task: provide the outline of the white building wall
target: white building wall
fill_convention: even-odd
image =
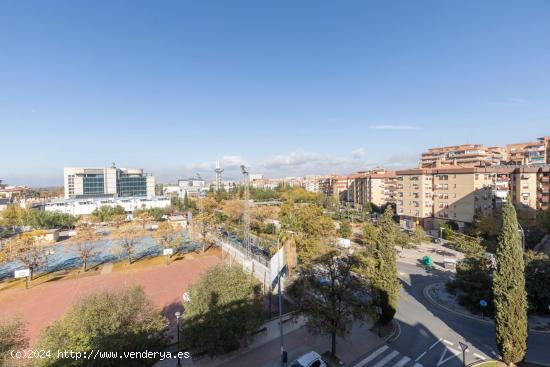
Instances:
[[[147,196],[154,196],[155,194],[155,177],[153,176],[146,176],[147,194]]]
[[[104,192],[105,194],[109,194],[116,195],[117,193],[117,169],[115,168],[109,167],[111,168],[105,168],[104,171]]]
[[[77,216],[82,215],[89,215],[96,209],[102,206],[109,206],[114,207],[118,205],[122,206],[126,212],[130,213],[137,209],[165,208],[170,206],[170,199],[166,197],[134,197],[130,198],[120,198],[98,199],[74,199],[55,201],[45,204],[45,211],[66,213]]]

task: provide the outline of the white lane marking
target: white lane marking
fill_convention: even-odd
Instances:
[[[485,360],[485,357],[480,355],[476,353],[474,353],[474,356],[482,360]]]
[[[447,340],[443,340],[443,342],[449,345],[453,346],[455,344]]]
[[[461,352],[451,348],[444,348],[443,352],[436,367],[438,367],[447,362],[458,355]],[[451,351],[453,354],[446,358],[445,357],[447,353],[447,350]]]
[[[392,351],[390,354],[386,355],[383,359],[376,363],[373,367],[382,367],[386,365],[387,363],[398,355],[399,355],[399,352],[395,351]]]
[[[442,338],[441,338],[438,340],[429,347],[429,350],[433,349],[436,345],[442,341]]]
[[[366,365],[367,363],[371,361],[377,357],[389,348],[388,347],[387,345],[384,345],[368,356],[363,360],[354,366],[355,367],[362,367]]]
[[[416,364],[412,367],[423,367],[423,365],[418,363],[414,363]]]
[[[441,338],[435,342],[425,351],[414,360],[416,362],[418,362],[422,357],[426,355],[427,351],[431,350],[432,349],[444,339],[442,338]]]
[[[426,355],[427,352],[423,352],[420,356],[415,359],[415,363],[416,362],[421,359],[424,355]]]
[[[404,357],[396,363],[393,367],[402,367],[406,364],[411,360],[410,358],[405,356],[406,357]]]

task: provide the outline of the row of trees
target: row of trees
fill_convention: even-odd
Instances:
[[[63,213],[42,211],[35,209],[27,209],[15,204],[10,204],[0,214],[0,226],[11,228],[14,228],[22,226],[29,226],[37,229],[68,228],[74,228],[78,218],[72,215]]]
[[[18,260],[30,270],[30,279],[32,280],[35,273],[47,263],[49,254],[48,247],[43,238],[45,231],[41,230],[34,230],[20,234],[8,240],[0,250],[0,263]],[[74,240],[78,249],[78,255],[82,262],[82,270],[86,273],[89,264],[99,253],[97,246],[102,237],[91,224],[78,224],[77,229],[77,234]],[[143,228],[135,223],[123,221],[119,223],[112,235],[118,241],[120,251],[127,259],[130,265],[134,260],[138,241],[148,234]],[[164,221],[159,223],[158,227],[152,234],[152,238],[163,248],[173,248],[173,256],[184,241],[183,233],[168,222]]]

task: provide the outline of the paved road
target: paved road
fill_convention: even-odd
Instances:
[[[403,284],[396,319],[400,327],[400,335],[388,344],[388,349],[381,352],[378,356],[362,366],[395,366],[458,367],[462,366],[462,354],[460,350],[459,341],[467,344],[466,362],[470,363],[480,359],[493,358],[496,354],[496,348],[493,326],[465,318],[449,313],[430,303],[423,295],[423,290],[426,285],[444,280],[448,277],[448,273],[436,271],[428,273],[422,268],[411,264],[399,263],[398,268]],[[547,351],[550,344],[550,335],[530,334],[526,361],[544,363],[550,366],[550,355]]]

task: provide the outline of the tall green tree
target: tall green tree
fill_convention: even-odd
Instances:
[[[256,331],[262,323],[264,313],[260,298],[261,286],[254,278],[247,274],[239,267],[230,267],[223,265],[218,265],[207,270],[196,283],[192,285],[189,291],[190,301],[184,304],[185,310],[184,317],[181,327],[183,348],[194,353],[205,353],[211,357],[223,354],[237,349],[250,341],[252,332]]]
[[[526,352],[528,331],[527,308],[527,299],[525,283],[524,264],[520,235],[518,231],[518,223],[514,206],[509,202],[503,207],[502,218],[502,228],[496,254],[496,268],[493,281],[493,287],[495,310],[495,322],[497,346],[504,362],[511,366],[523,359]]]
[[[97,350],[118,352],[139,351],[161,352],[167,345],[169,341],[167,330],[167,320],[146,296],[140,286],[135,287],[101,292],[89,295],[73,305],[65,315],[51,325],[42,330],[37,342],[37,348],[51,351],[51,358],[37,360],[38,366],[90,366],[94,367],[113,366],[151,366],[156,362],[156,358],[129,358],[117,359],[116,363],[109,359],[59,359],[57,351],[71,350],[75,352],[90,353]]]
[[[334,223],[331,218],[323,214],[322,208],[313,204],[302,204],[284,203],[281,207],[279,216],[282,230],[296,233],[295,239],[297,252],[300,260],[307,262],[324,250],[328,244],[336,237],[336,231]]]
[[[371,272],[370,277],[373,290],[373,301],[375,305],[381,308],[381,314],[379,320],[382,324],[387,324],[392,320],[396,312],[398,295],[400,290],[400,284],[397,273],[396,255],[395,246],[398,237],[399,229],[393,219],[393,209],[388,205],[383,214],[379,219],[371,255],[373,258],[374,266]]]
[[[526,258],[526,285],[530,309],[534,312],[541,314],[549,313],[550,297],[550,259],[545,254],[528,251]]]
[[[307,316],[307,326],[310,331],[319,334],[327,334],[331,336],[331,354],[334,358],[336,351],[336,337],[346,335],[350,331],[354,321],[364,319],[368,305],[365,301],[368,297],[361,297],[362,293],[366,296],[368,288],[366,280],[361,277],[354,275],[353,271],[361,266],[361,259],[354,255],[342,256],[341,251],[332,250],[312,260],[310,264],[302,268],[299,278],[291,285],[289,292],[293,297],[298,313]]]

